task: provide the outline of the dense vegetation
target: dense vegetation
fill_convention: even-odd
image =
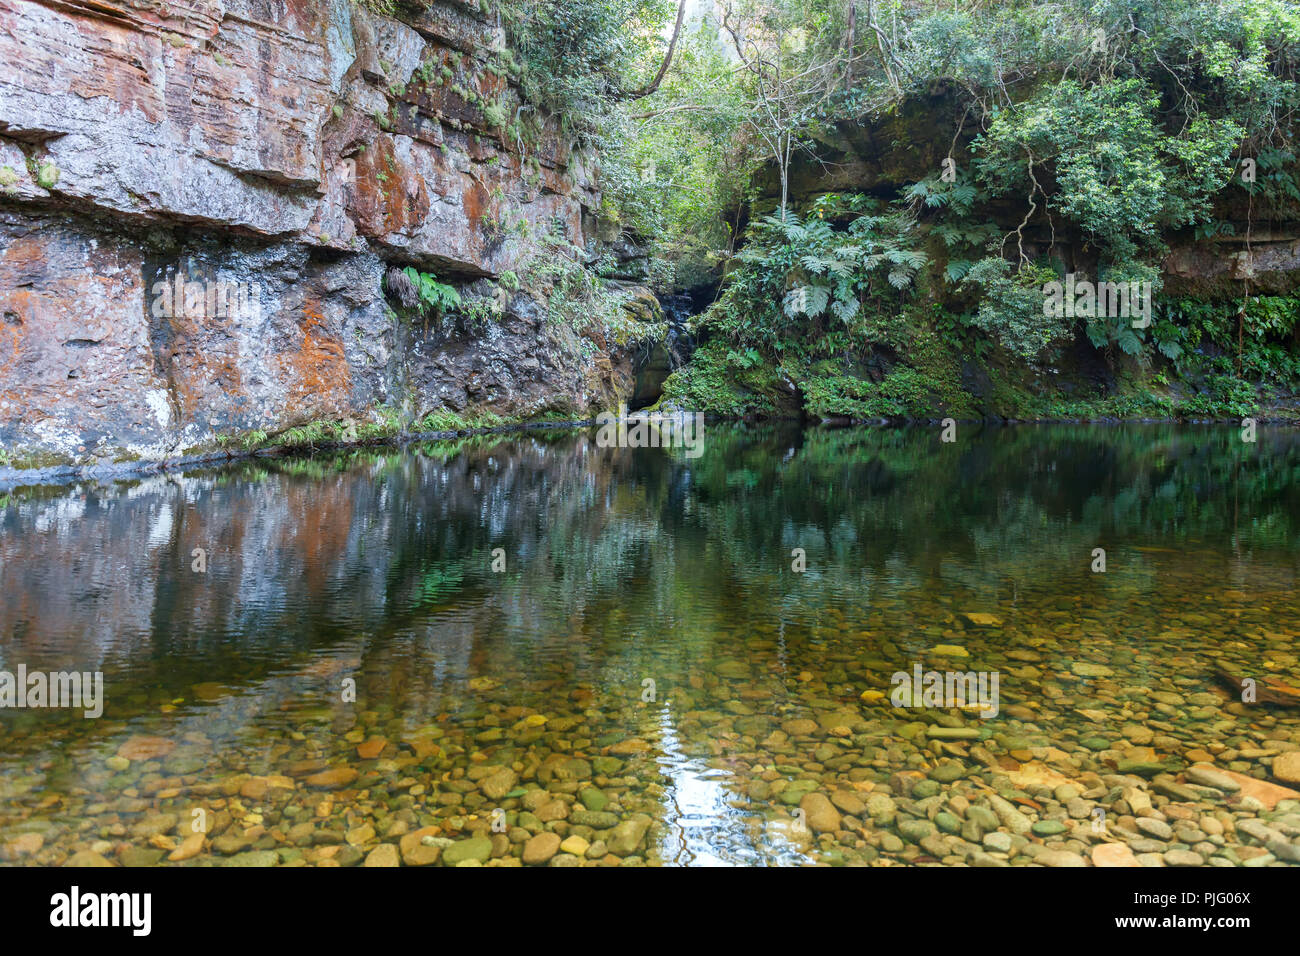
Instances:
[[[791,175],[766,148],[771,129],[746,136],[747,119],[737,123],[738,140],[766,163],[769,202],[751,186],[752,219],[717,302],[702,319],[705,347],[669,388],[681,402],[733,413],[768,412],[799,404],[815,415],[940,417],[994,413],[1019,417],[1245,415],[1293,395],[1300,375],[1296,345],[1300,304],[1286,289],[1256,289],[1249,262],[1238,280],[1200,289],[1165,290],[1162,265],[1172,245],[1236,236],[1249,257],[1251,231],[1297,217],[1294,145],[1300,9],[1271,1],[1126,3],[858,4],[858,36],[844,32],[843,2],[782,12],[778,3],[757,5],[803,27],[773,34],[767,43],[823,85],[800,91],[786,121],[812,175],[797,208],[781,208]],[[1124,315],[1045,315],[1043,286],[1068,274],[1105,282],[1149,281],[1154,304],[1149,324]],[[884,173],[858,176],[862,189],[829,191],[816,180],[843,183],[834,165],[851,126],[873,127]],[[749,110],[779,95],[780,70],[773,67],[738,97]]]
[[[691,290],[713,302],[697,319],[697,356],[669,380],[666,395],[675,403],[725,414],[938,417],[1240,416],[1289,408],[1300,387],[1300,303],[1291,267],[1257,267],[1257,244],[1300,223],[1300,182],[1295,153],[1300,5],[1278,0],[724,0],[692,19],[671,0],[504,0],[488,7],[506,28],[525,99],[599,151],[606,223],[650,247],[650,277],[660,292]],[[1126,285],[1152,306],[1140,322],[1125,309],[1045,309],[1045,288],[1068,277]],[[1199,245],[1202,268],[1170,277],[1169,255]],[[1232,260],[1227,271],[1205,270],[1216,258]]]

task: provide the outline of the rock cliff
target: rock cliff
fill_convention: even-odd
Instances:
[[[521,418],[546,414],[578,415],[615,404],[633,389],[631,349],[611,344],[597,325],[582,329],[547,320],[545,280],[531,281],[544,231],[553,244],[594,257],[600,196],[593,158],[566,138],[555,120],[522,99],[504,33],[472,6],[445,0],[387,19],[345,0],[0,0],[0,393],[0,465],[160,459],[215,447],[222,439],[322,420],[417,420],[432,412]],[[466,314],[419,320],[386,298],[385,272],[408,265],[460,290]],[[645,294],[628,294],[629,313],[655,319]]]

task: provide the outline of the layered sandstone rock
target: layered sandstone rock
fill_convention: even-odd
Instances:
[[[0,0],[0,281],[0,445],[10,460],[91,462],[124,457],[162,458],[212,446],[219,436],[258,430],[270,433],[313,419],[364,418],[383,405],[413,417],[442,408],[520,416],[552,411],[578,414],[613,404],[631,389],[630,355],[582,341],[578,333],[546,323],[536,295],[491,284],[505,272],[525,271],[542,228],[591,251],[599,196],[591,159],[564,139],[553,120],[520,98],[500,31],[469,6],[439,1],[403,22],[373,15],[345,0],[199,0],[191,5],[149,0]],[[497,303],[487,322],[439,327],[399,319],[384,298],[382,277],[393,266],[412,265]]]

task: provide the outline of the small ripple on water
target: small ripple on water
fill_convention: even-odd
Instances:
[[[736,794],[737,781],[735,773],[708,766],[702,759],[688,756],[683,750],[667,707],[661,710],[658,765],[662,774],[671,781],[666,790],[666,798],[671,808],[658,849],[659,856],[667,863],[684,866],[726,866],[805,863],[809,860],[798,848],[776,836],[758,811],[746,807]]]

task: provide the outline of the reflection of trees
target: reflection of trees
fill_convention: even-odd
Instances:
[[[407,682],[363,687],[373,699],[397,694],[410,706],[473,674],[543,675],[572,687],[586,680],[621,686],[708,660],[718,633],[778,626],[815,627],[850,607],[904,622],[915,594],[958,611],[972,598],[995,604],[1030,596],[1095,595],[1115,614],[1162,588],[1164,552],[1205,554],[1200,563],[1242,586],[1266,572],[1272,588],[1293,580],[1300,541],[1300,435],[1262,430],[1258,445],[1242,445],[1237,428],[1083,427],[965,428],[956,444],[940,444],[937,429],[813,430],[712,426],[703,458],[690,460],[675,451],[600,449],[589,433],[549,431],[279,462],[27,500],[0,513],[0,581],[7,597],[0,612],[0,653],[33,666],[99,668],[126,676],[146,710],[204,681],[247,687],[285,664],[336,646],[361,658],[359,674],[412,670]],[[1092,548],[1103,546],[1124,574],[1089,575]],[[213,555],[207,576],[190,572],[190,551],[201,546]],[[809,574],[789,572],[793,547],[807,550]],[[489,570],[494,547],[506,552],[506,573]]]
[[[1058,587],[1063,576],[1086,579],[1091,549],[1138,547],[1238,549],[1244,562],[1256,553],[1293,560],[1300,543],[1300,437],[1292,432],[1262,432],[1258,446],[1243,445],[1235,428],[1100,427],[1039,426],[965,431],[957,444],[940,444],[937,429],[817,430],[805,433],[795,454],[788,456],[793,439],[776,431],[713,429],[708,454],[695,464],[692,476],[710,539],[727,552],[726,571],[778,593],[804,589],[797,576],[788,573],[790,548],[805,547],[811,564],[849,589],[861,587],[863,575],[897,578],[899,566],[910,569],[920,583],[940,581],[973,589],[1031,589],[1047,581]]]

